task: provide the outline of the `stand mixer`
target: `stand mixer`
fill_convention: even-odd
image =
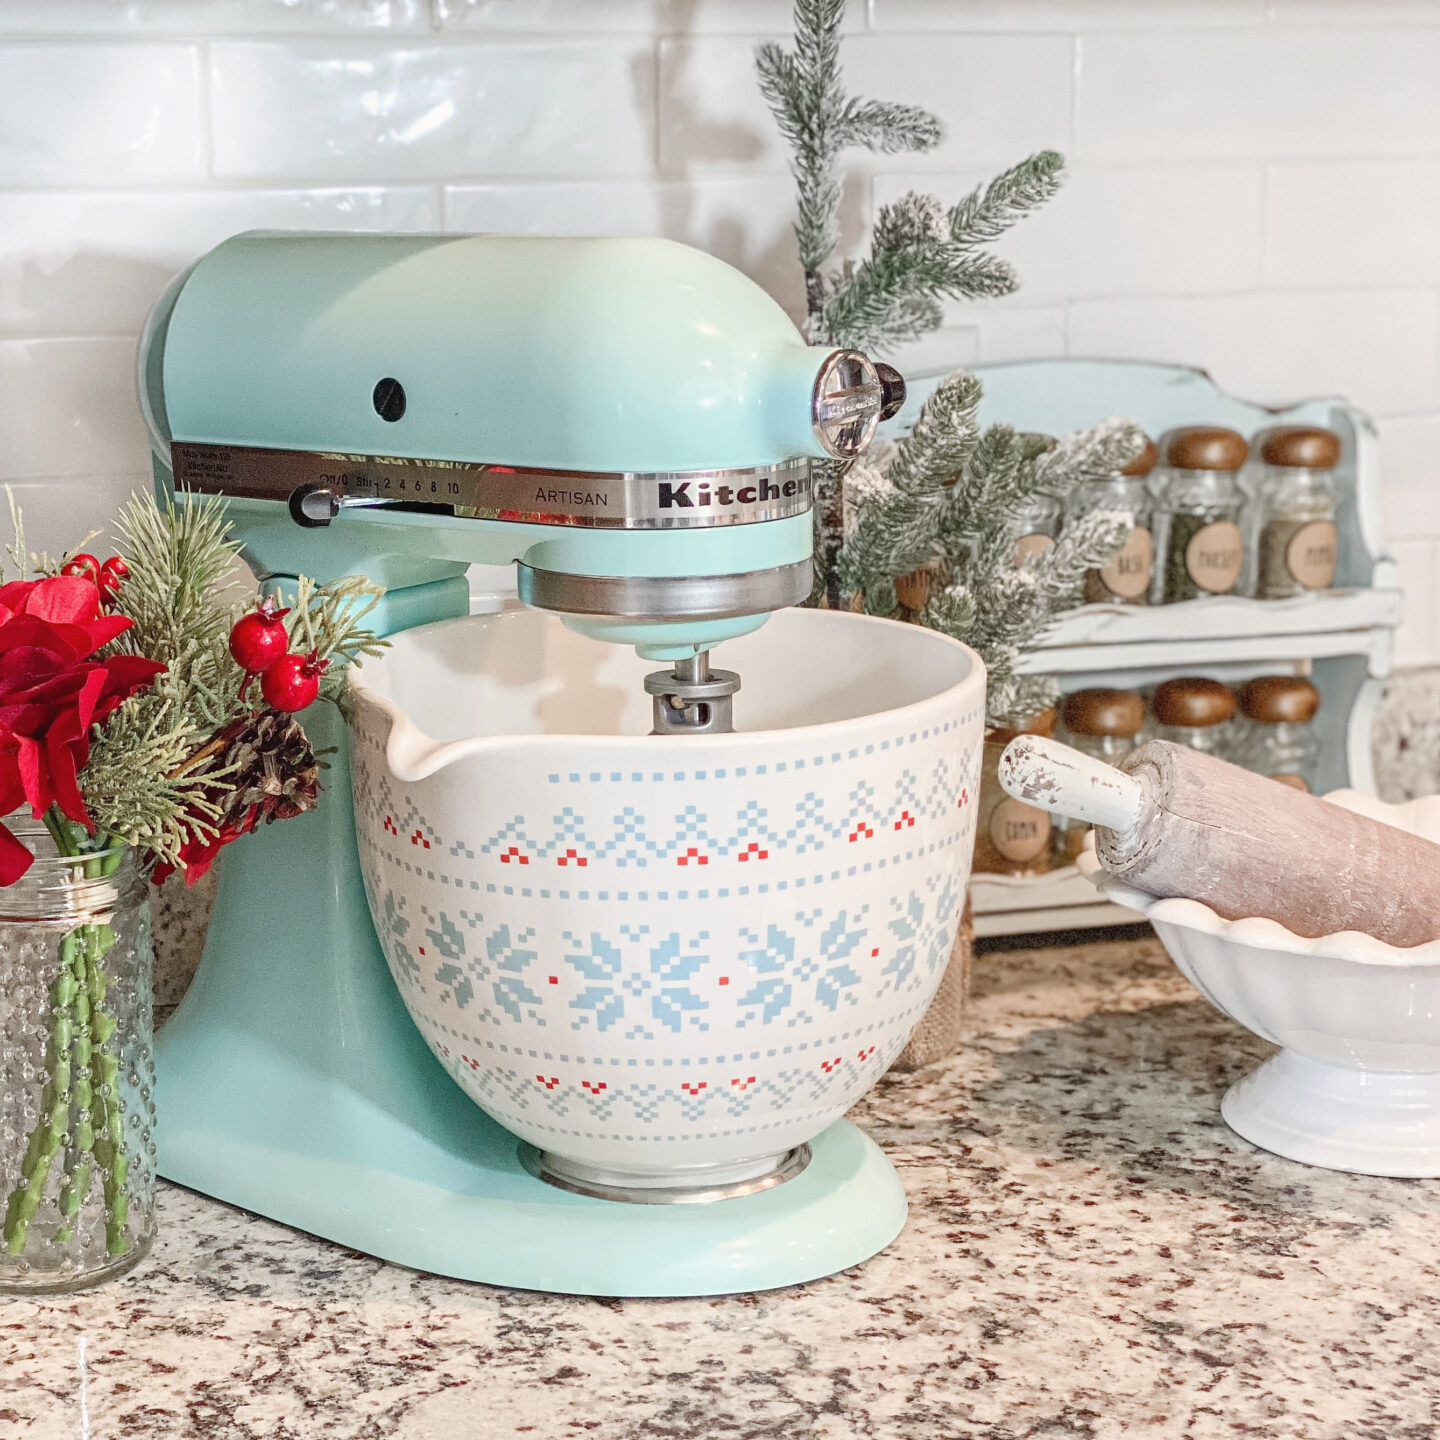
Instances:
[[[738,675],[709,666],[711,647],[749,632],[811,591],[811,462],[856,457],[905,398],[899,374],[853,351],[807,346],[781,309],[745,277],[704,254],[662,240],[285,234],[235,236],[176,279],[156,306],[140,344],[140,396],[153,439],[158,496],[224,495],[247,561],[268,588],[362,572],[386,588],[375,628],[389,634],[468,613],[467,565],[517,564],[520,598],[583,635],[630,647],[663,667],[647,678],[656,734],[727,732]],[[794,1179],[713,1205],[626,1205],[552,1188],[524,1166],[512,1138],[454,1085],[420,1038],[388,975],[359,876],[345,725],[322,707],[304,718],[315,745],[335,747],[319,811],[249,838],[227,854],[203,966],[157,1049],[161,1174],[182,1184],[381,1257],[428,1270],[519,1287],[599,1294],[672,1295],[766,1288],[833,1272],[881,1249],[904,1223],[904,1195],[879,1151],[842,1121],[813,1141],[810,1163]]]

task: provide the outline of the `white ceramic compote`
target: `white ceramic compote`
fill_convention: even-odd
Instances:
[[[804,1164],[806,1143],[842,1114],[883,1074],[930,1003],[952,947],[970,864],[984,705],[984,670],[973,651],[931,631],[844,613],[789,610],[716,651],[716,663],[741,674],[733,735],[653,737],[643,677],[657,667],[624,648],[576,636],[552,615],[521,610],[430,625],[404,633],[355,675],[354,793],[360,855],[370,907],[394,978],[417,1026],[452,1077],[496,1120],[540,1151],[540,1173],[572,1188],[614,1197],[717,1195],[784,1178]]]
[[[1395,1177],[1440,1177],[1440,941],[1402,950],[1353,931],[1306,940],[1267,918],[1224,919],[1206,905],[1188,899],[1160,899],[1103,875],[1090,838],[1080,865],[1116,902],[1141,912],[1150,920],[1179,969],[1212,1005],[1281,1050],[1228,1089],[1221,1106],[1224,1119],[1240,1136],[1281,1156],[1326,1168]],[[1338,791],[1325,799],[1391,825],[1440,842],[1440,795],[1393,807],[1353,791]]]

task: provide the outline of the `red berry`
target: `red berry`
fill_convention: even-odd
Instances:
[[[103,596],[110,597],[118,592],[129,573],[128,566],[120,556],[112,556],[104,561],[100,568],[97,584]]]
[[[275,608],[268,599],[255,611],[242,616],[233,626],[229,639],[229,650],[236,662],[249,675],[261,674],[287,653],[289,642],[283,619],[289,610]]]
[[[294,713],[303,710],[318,698],[321,674],[328,668],[329,662],[317,659],[313,651],[308,657],[293,653],[284,655],[263,672],[261,684],[263,699],[273,709]]]
[[[68,558],[61,567],[61,575],[82,578],[98,584],[101,571],[100,565],[95,556],[82,552]]]

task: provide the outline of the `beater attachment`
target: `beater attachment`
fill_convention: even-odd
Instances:
[[[653,698],[654,727],[651,733],[657,735],[680,734],[698,735],[728,733],[733,730],[732,701],[741,684],[739,675],[729,670],[711,670],[707,650],[676,662],[673,671],[655,671],[645,677],[645,689]]]

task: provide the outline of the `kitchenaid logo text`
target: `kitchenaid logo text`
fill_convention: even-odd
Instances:
[[[735,486],[724,484],[712,484],[707,481],[658,482],[658,503],[660,509],[693,508],[713,509],[719,507],[746,506],[792,498],[809,493],[809,479],[792,479],[776,482],[761,478],[757,483]]]

